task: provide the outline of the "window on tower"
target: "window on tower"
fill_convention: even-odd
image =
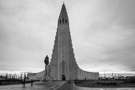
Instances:
[[[64,18],[63,18],[59,20],[59,23],[62,24],[68,23],[68,20]]]
[[[62,18],[62,22],[64,25],[64,18]]]
[[[65,21],[66,24],[68,22],[66,18]]]
[[[61,23],[61,18],[59,21],[60,25]]]

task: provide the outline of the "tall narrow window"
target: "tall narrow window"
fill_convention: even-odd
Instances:
[[[65,63],[66,62],[62,61],[62,71],[63,75],[65,71]]]
[[[65,21],[66,24],[68,22],[66,18]]]
[[[64,25],[64,18],[62,18],[62,22]]]
[[[60,25],[61,23],[61,18],[59,21]]]

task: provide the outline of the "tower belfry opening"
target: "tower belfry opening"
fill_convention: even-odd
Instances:
[[[59,17],[58,23],[61,24],[68,24],[68,17],[67,12],[65,6],[65,4],[63,4],[62,7]]]

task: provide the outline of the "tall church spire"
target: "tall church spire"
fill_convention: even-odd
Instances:
[[[75,59],[73,50],[71,37],[70,33],[69,24],[68,17],[65,5],[63,3],[62,7],[59,17],[58,21],[58,25],[55,39],[54,47],[52,55],[52,57],[50,65],[51,70],[50,73],[53,76],[51,77],[57,80],[61,80],[65,79],[66,80],[71,80],[69,79],[74,80],[72,79],[76,77],[77,70],[76,72],[76,70],[78,66],[77,65]]]
[[[54,48],[52,54],[51,62],[50,63],[48,68],[49,73],[48,73],[51,79],[54,80],[71,80],[80,79],[80,80],[85,78],[89,76],[90,78],[92,78],[90,77],[95,78],[93,73],[88,74],[88,73],[81,70],[77,64],[75,59],[73,50],[71,37],[70,33],[69,22],[67,13],[65,5],[63,3],[62,7],[59,17],[58,21],[58,25],[55,39]],[[98,75],[97,73],[96,75]]]
[[[61,11],[59,16],[58,25],[63,24],[68,24],[68,17],[66,8],[64,3],[63,3]]]

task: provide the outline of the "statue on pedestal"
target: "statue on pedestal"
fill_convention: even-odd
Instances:
[[[48,54],[45,58],[44,62],[45,64],[45,79],[46,81],[48,77],[48,73],[46,72],[48,72],[47,69],[47,68],[49,64],[49,59]]]

